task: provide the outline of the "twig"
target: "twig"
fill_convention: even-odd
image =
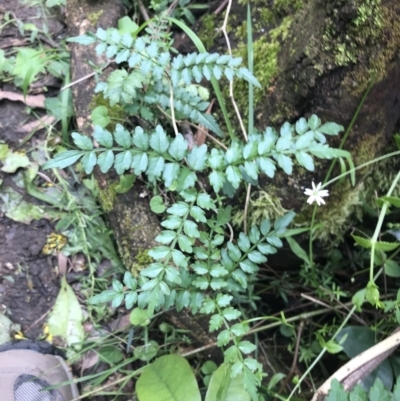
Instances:
[[[251,188],[251,184],[249,183],[247,187],[245,204],[244,211],[244,222],[243,220],[244,233],[247,234],[247,220],[248,208],[250,200]]]
[[[302,333],[304,326],[304,320],[301,320],[298,329],[294,355],[292,364],[290,369],[287,375],[278,392],[279,396],[288,383],[290,379],[294,374],[296,370],[299,351],[300,342]]]
[[[246,130],[243,123],[240,113],[234,98],[233,91],[233,80],[231,80],[229,85],[230,91],[229,90],[231,101],[232,103],[238,118],[241,129],[246,142],[248,141]],[[227,44],[229,55],[232,56],[232,53],[229,39],[226,28],[227,28],[228,19],[230,12],[232,4],[232,0],[229,0],[227,9],[223,25],[221,29],[224,35]]]
[[[25,334],[26,333],[30,330],[35,326],[42,320],[50,313],[51,309],[50,309],[46,312],[34,322],[25,330]]]
[[[311,401],[319,401],[324,399],[330,390],[332,380],[336,379],[340,382],[345,384],[345,390],[349,390],[360,380],[367,375],[373,370],[397,348],[400,344],[400,327],[399,326],[392,335],[379,343],[353,358],[332,375],[317,391],[314,395]]]
[[[214,15],[216,15],[220,13],[226,5],[228,2],[228,0],[224,0],[220,5],[214,12]]]
[[[139,9],[141,13],[144,20],[146,21],[150,20],[150,18],[147,12],[147,10],[141,0],[137,0],[139,7]]]
[[[172,124],[174,129],[175,135],[178,135],[179,132],[177,127],[176,122],[174,108],[173,93],[173,89],[171,83],[170,85],[170,100],[171,116]]]
[[[60,92],[73,86],[78,83],[90,78],[106,68],[110,65],[110,63],[109,61],[106,65],[99,70],[97,70],[82,77],[62,87],[61,86]]]
[[[234,233],[232,227],[228,222],[227,225],[230,231],[230,240],[228,241],[232,242],[234,238]]]

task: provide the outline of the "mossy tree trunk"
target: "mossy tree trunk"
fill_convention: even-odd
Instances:
[[[121,258],[127,270],[137,275],[139,269],[150,261],[146,251],[155,245],[154,239],[160,231],[159,223],[155,214],[151,212],[149,205],[149,198],[145,187],[137,179],[132,189],[122,194],[117,193],[116,188],[119,183],[119,177],[114,173],[103,174],[97,169],[94,174],[99,190],[99,201],[105,213],[106,218],[115,236]],[[93,127],[90,117],[92,100],[94,95],[95,80],[92,75],[94,66],[100,66],[105,64],[106,60],[98,56],[95,51],[95,46],[84,46],[76,44],[71,44],[71,80],[76,81],[82,78],[87,77],[72,87],[74,108],[79,132],[92,137]],[[87,32],[95,32],[99,26],[104,29],[117,26],[118,21],[124,14],[123,2],[112,0],[67,0],[67,16],[68,32],[70,37],[78,36]],[[213,340],[201,324],[189,314],[172,312],[167,314],[167,318],[177,327],[190,330],[194,340],[201,345],[206,345]],[[112,70],[112,65],[101,72],[103,81]]]
[[[298,118],[316,113],[324,122],[333,121],[348,127],[365,92],[370,89],[369,93],[353,128],[344,146],[352,155],[356,166],[381,155],[393,141],[392,135],[400,126],[400,4],[399,0],[273,0],[254,0],[250,2],[254,42],[254,72],[262,86],[262,90],[255,90],[255,127],[263,131],[268,124],[278,129],[284,121],[295,122]],[[273,215],[285,209],[293,209],[299,212],[299,221],[310,222],[310,207],[305,204],[304,187],[309,188],[312,180],[319,182],[324,179],[330,163],[318,163],[314,173],[306,174],[297,168],[291,176],[278,174],[274,180],[265,179],[262,183],[263,193],[254,193],[252,203],[253,221],[259,219],[263,213]],[[363,183],[358,173],[358,185],[353,189],[347,183],[329,188],[331,193],[326,206],[318,211],[320,220],[324,221],[326,240],[331,234],[340,235],[347,226],[349,216],[358,205],[361,192],[370,199],[376,189],[382,196],[396,171],[392,163],[388,163],[388,171],[382,170]],[[228,30],[233,52],[247,60],[246,35],[246,21],[247,7],[240,2],[233,2],[229,18]],[[226,53],[226,45],[222,34],[218,29],[222,24],[223,12],[216,15],[211,11],[198,25],[199,36],[215,50]],[[245,120],[247,117],[247,85],[240,83],[235,86],[235,97]],[[330,145],[338,147],[341,137],[331,139]],[[371,172],[363,169],[362,173],[365,178]],[[275,204],[274,209],[268,207],[269,201]],[[236,218],[240,222],[240,212]]]

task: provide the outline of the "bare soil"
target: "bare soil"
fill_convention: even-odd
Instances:
[[[0,213],[0,312],[4,313],[15,323],[20,324],[24,335],[29,338],[36,339],[41,335],[45,316],[50,310],[53,305],[59,290],[59,279],[55,273],[53,257],[43,255],[42,248],[46,244],[47,236],[53,231],[51,223],[44,219],[26,224],[15,222]],[[27,133],[18,130],[21,125],[37,120],[22,102],[13,102],[2,99],[0,103],[0,143],[5,143],[13,150],[29,150],[33,142],[29,141],[22,147],[18,147]],[[10,12],[10,18],[15,18],[25,22],[33,23],[41,29],[45,21],[53,38],[61,34],[64,27],[55,17],[43,17],[41,8],[22,4],[17,1],[0,0],[0,16]],[[0,48],[7,52],[11,49],[17,50],[18,46],[31,46],[26,34],[23,38],[15,24],[9,23],[2,31],[0,38]],[[8,185],[16,187],[11,174],[6,174],[0,171],[0,182],[3,188]],[[0,82],[0,90],[21,93],[11,82],[6,83]],[[23,192],[22,188],[13,188],[23,195],[23,199],[37,204],[38,202]],[[44,134],[39,131],[35,133],[33,140],[37,141]],[[36,110],[40,116],[44,110]]]

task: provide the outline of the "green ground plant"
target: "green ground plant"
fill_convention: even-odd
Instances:
[[[154,262],[143,268],[137,278],[126,272],[123,284],[115,280],[112,289],[95,296],[91,302],[95,304],[111,301],[115,308],[123,303],[129,309],[137,305],[132,311],[131,321],[134,325],[146,327],[156,312],[176,306],[177,310],[188,308],[194,313],[210,314],[209,331],[219,331],[217,344],[224,350],[225,377],[240,383],[252,400],[258,400],[258,390],[263,376],[262,365],[251,355],[257,346],[243,338],[251,328],[248,320],[239,320],[242,314],[235,300],[248,290],[255,279],[260,265],[267,261],[267,256],[276,253],[295,214],[290,212],[273,222],[266,220],[243,231],[236,237],[230,226],[231,208],[225,204],[227,197],[233,197],[240,186],[258,185],[259,175],[266,175],[272,179],[278,167],[288,174],[292,172],[294,161],[310,171],[314,171],[314,157],[326,159],[343,158],[351,163],[350,154],[346,151],[329,147],[325,135],[337,135],[344,127],[332,122],[323,123],[314,114],[308,119],[301,118],[294,124],[285,123],[278,132],[269,126],[262,132],[250,131],[244,142],[231,131],[231,139],[225,144],[214,139],[215,146],[193,144],[178,131],[178,119],[200,124],[218,134],[223,135],[215,119],[205,112],[209,105],[200,85],[202,79],[212,80],[215,88],[223,74],[230,82],[235,77],[257,86],[257,80],[243,64],[241,58],[204,52],[170,57],[171,41],[165,31],[168,22],[162,18],[144,25],[133,34],[121,34],[117,28],[102,29],[70,40],[85,45],[96,44],[96,51],[121,64],[121,68],[113,72],[106,82],[99,82],[96,88],[112,105],[122,104],[129,113],[141,115],[153,128],[145,130],[139,125],[131,132],[118,123],[113,134],[100,126],[95,127],[93,138],[99,146],[95,145],[92,139],[75,132],[72,137],[77,150],[62,151],[46,164],[44,168],[64,168],[79,161],[88,175],[97,164],[103,173],[114,167],[118,175],[132,169],[134,174],[146,176],[148,184],[155,194],[150,204],[153,211],[161,215],[164,230],[155,238],[159,245],[148,251]],[[160,187],[173,197],[166,199],[161,196]],[[225,385],[227,392],[232,382],[228,379]],[[168,131],[174,132],[174,137],[169,136]],[[138,35],[145,27],[146,33]]]
[[[289,175],[294,167],[314,171],[314,158],[339,159],[344,174],[324,183],[323,188],[350,174],[354,184],[354,170],[349,152],[327,146],[326,135],[336,135],[345,129],[338,124],[320,121],[315,115],[292,124],[286,123],[278,131],[270,126],[260,133],[253,128],[252,89],[259,84],[252,72],[251,54],[253,50],[249,39],[247,69],[240,58],[229,55],[208,54],[193,32],[186,30],[199,49],[199,53],[175,56],[168,28],[171,20],[185,29],[185,25],[178,21],[161,17],[139,26],[130,22],[131,30],[109,28],[71,39],[85,45],[96,45],[96,50],[121,66],[104,82],[99,82],[95,90],[107,103],[92,110],[94,126],[93,139],[73,132],[74,150],[68,145],[67,126],[69,94],[51,101],[47,110],[63,122],[64,147],[59,147],[56,156],[46,164],[46,168],[67,168],[73,179],[68,180],[56,173],[57,187],[51,200],[31,186],[32,195],[61,208],[64,213],[56,228],[68,234],[69,244],[64,250],[67,255],[80,251],[87,256],[90,268],[89,280],[83,285],[85,295],[97,294],[91,300],[91,308],[100,319],[110,315],[108,302],[113,309],[124,306],[131,311],[130,320],[132,326],[127,334],[106,333],[83,344],[82,353],[91,349],[110,367],[106,370],[77,380],[91,382],[86,395],[98,393],[120,397],[123,391],[108,392],[107,378],[117,372],[123,376],[113,382],[123,387],[131,378],[140,376],[136,388],[139,401],[151,401],[155,391],[167,391],[169,399],[213,400],[253,400],[278,398],[284,400],[299,398],[296,392],[326,352],[334,354],[343,351],[351,358],[346,345],[358,332],[350,326],[345,328],[350,318],[370,304],[383,313],[381,320],[373,323],[374,333],[389,332],[394,324],[400,324],[400,299],[397,291],[390,289],[382,297],[381,276],[400,278],[398,225],[394,223],[385,230],[383,221],[400,206],[400,200],[393,194],[399,178],[395,178],[386,195],[377,199],[377,226],[371,235],[358,234],[353,237],[358,246],[353,257],[358,269],[352,272],[357,291],[344,286],[334,273],[348,267],[348,260],[339,248],[328,256],[326,261],[316,261],[313,250],[320,229],[315,214],[308,228],[288,228],[296,216],[290,211],[275,221],[266,220],[249,227],[244,213],[243,232],[234,232],[230,224],[232,217],[228,200],[240,192],[256,186],[261,175],[273,179],[277,168]],[[69,166],[78,162],[79,175],[91,174],[95,165],[104,173],[113,168],[122,177],[142,175],[152,196],[150,207],[160,217],[163,230],[156,239],[159,245],[148,252],[153,261],[136,274],[127,272],[94,279],[95,268],[103,258],[111,259],[115,267],[121,267],[109,233],[93,200],[97,190],[91,177],[76,190],[77,174]],[[168,354],[175,351],[176,345],[188,341],[184,334],[162,322],[159,329],[165,341],[153,337],[158,316],[170,308],[188,308],[193,314],[200,313],[210,316],[209,332],[218,332],[217,342],[224,354],[224,363],[218,367],[206,361],[198,370],[207,390],[200,389],[190,366],[183,357]],[[260,342],[247,340],[248,335],[275,328],[290,340],[288,348],[307,369],[303,376],[293,378],[294,388],[288,397],[283,396],[277,386],[286,376],[278,371],[265,383],[265,376],[259,355]],[[259,310],[263,290],[271,290],[287,303],[299,286],[311,289],[313,295],[334,308],[352,297],[352,301],[344,304],[351,311],[328,323],[323,318],[328,309],[320,309],[291,316],[260,316]],[[243,134],[234,130],[227,116],[218,82],[223,76],[232,82],[233,78],[249,85],[248,131]],[[255,293],[255,287],[269,256],[280,251],[285,240],[299,260],[299,271],[280,273]],[[15,59],[0,54],[0,67],[5,75],[27,90],[33,73],[51,72],[52,58],[39,47],[34,54],[42,59],[32,72],[28,69],[15,70]],[[333,382],[328,400],[361,399],[398,399],[398,385],[391,394],[378,380],[367,393],[358,387],[349,395]],[[203,79],[211,82],[225,119],[226,134],[208,110],[210,92],[202,86]],[[199,130],[199,124],[216,135],[209,134],[206,144],[196,144],[192,132],[182,129],[188,124]],[[128,117],[122,126],[109,110],[113,107],[139,119],[132,129]],[[312,334],[303,337],[294,329],[312,319]],[[305,251],[293,236],[301,233],[309,235],[309,249]],[[389,382],[383,384],[390,390],[395,380],[396,369]],[[368,276],[366,285],[357,281],[366,271]],[[248,17],[247,25],[250,38],[252,21]],[[68,82],[68,68],[60,78]],[[148,366],[130,369],[131,363]],[[267,322],[263,326],[253,327],[259,321]],[[318,190],[313,200],[322,199]],[[391,237],[392,241],[382,241],[382,236]],[[382,158],[397,156],[398,151]],[[22,49],[16,57],[24,57]],[[362,341],[370,346],[374,341]]]

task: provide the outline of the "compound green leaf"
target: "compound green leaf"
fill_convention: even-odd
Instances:
[[[130,151],[125,151],[116,155],[115,158],[114,166],[116,171],[119,175],[123,174],[124,171],[129,169],[130,167],[131,169],[132,159],[132,155]]]
[[[318,131],[323,133],[327,135],[334,135],[334,136],[339,134],[339,132],[344,131],[344,127],[341,125],[337,124],[333,122],[329,122],[325,123],[319,127],[318,126]]]
[[[113,138],[110,132],[98,125],[97,124],[94,128],[93,136],[100,145],[105,147],[108,149],[112,147],[113,143]]]
[[[91,139],[87,136],[86,135],[82,135],[76,132],[73,132],[71,135],[73,139],[75,145],[79,148],[85,150],[92,150],[93,148],[93,143]]]
[[[184,138],[182,134],[178,133],[177,135],[171,142],[168,149],[168,153],[177,161],[181,161],[186,155],[188,147],[188,143]]]
[[[82,165],[84,168],[86,174],[91,174],[95,165],[96,165],[97,161],[97,157],[95,152],[89,152],[84,155],[81,161]]]
[[[114,135],[115,141],[121,146],[126,149],[129,149],[131,146],[131,136],[129,132],[120,124],[117,124],[115,128]]]
[[[113,151],[110,149],[108,150],[103,152],[98,155],[98,158],[97,163],[99,166],[101,172],[103,173],[107,173],[113,165],[114,163],[114,155]]]
[[[200,171],[204,169],[207,158],[207,145],[204,144],[199,147],[198,146],[194,146],[192,150],[189,153],[187,157],[187,161],[189,165],[192,169],[196,171]]]
[[[166,134],[162,127],[159,125],[157,125],[156,129],[150,137],[150,145],[152,149],[159,153],[163,153],[166,152],[169,146],[169,139]]]
[[[234,166],[228,166],[226,173],[227,180],[232,184],[233,188],[237,189],[238,188],[242,178],[242,175],[238,167]]]
[[[209,175],[209,179],[210,183],[213,187],[214,192],[218,193],[223,187],[224,186],[225,178],[225,174],[222,172],[218,171],[214,171]]]

